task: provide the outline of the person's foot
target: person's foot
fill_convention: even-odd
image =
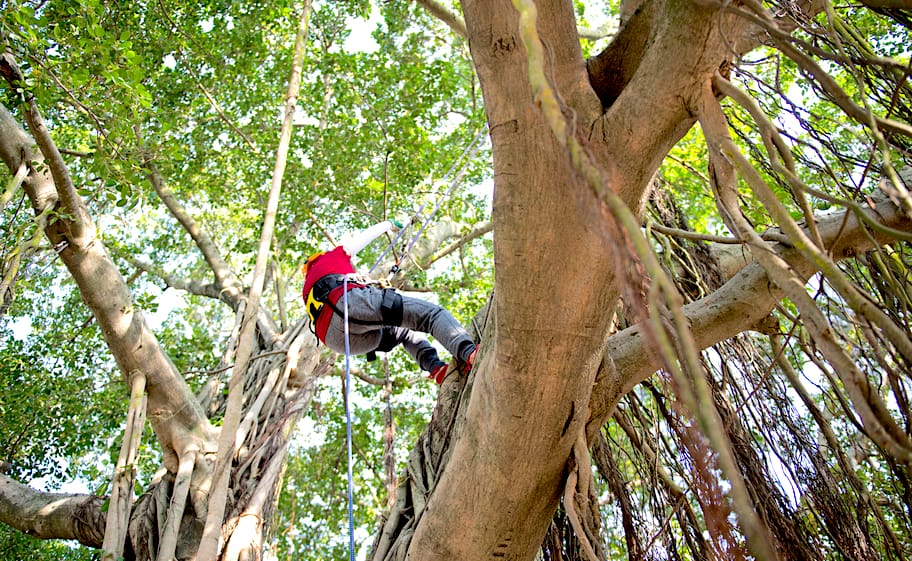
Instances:
[[[434,380],[437,384],[442,384],[447,374],[448,369],[448,365],[442,362],[440,362],[434,366],[429,373],[428,377],[430,380]]]
[[[477,345],[473,350],[468,356],[466,360],[466,366],[465,370],[467,374],[471,369],[475,361],[478,349]]]

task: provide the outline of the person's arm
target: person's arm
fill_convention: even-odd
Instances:
[[[344,250],[350,257],[354,256],[376,238],[385,233],[390,231],[395,227],[392,221],[383,221],[360,232],[344,239],[340,245],[344,248]]]

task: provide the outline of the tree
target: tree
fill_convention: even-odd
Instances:
[[[482,350],[472,371],[449,376],[372,548],[372,559],[601,558],[624,556],[598,519],[609,514],[624,528],[621,551],[631,558],[833,558],[901,558],[908,554],[911,508],[906,491],[912,454],[907,388],[912,354],[907,316],[908,239],[912,209],[904,167],[909,158],[908,11],[888,3],[860,7],[664,1],[624,2],[611,10],[618,31],[586,59],[575,5],[566,1],[462,2],[462,19],[440,2],[419,2],[452,30],[437,54],[410,40],[442,25],[410,3],[387,3],[377,56],[347,58],[338,52],[347,14],[363,14],[366,3],[342,3],[315,9],[302,97],[310,117],[294,140],[290,198],[322,202],[312,212],[284,209],[273,241],[261,179],[268,170],[262,146],[275,145],[275,68],[281,68],[274,31],[297,17],[303,31],[308,8],[138,5],[109,12],[96,4],[19,6],[3,18],[10,46],[1,66],[15,104],[3,114],[2,159],[34,209],[34,226],[4,204],[6,223],[42,231],[73,279],[133,396],[131,405],[145,404],[164,468],[132,507],[111,496],[106,527],[101,497],[42,495],[4,476],[0,490],[2,520],[37,536],[119,544],[114,517],[131,511],[126,554],[139,558],[195,556],[200,539],[221,538],[220,558],[258,556],[275,501],[291,428],[310,403],[314,379],[327,370],[304,323],[286,320],[284,291],[310,246],[295,241],[295,232],[364,222],[337,211],[357,201],[374,217],[397,211],[386,194],[406,191],[451,160],[472,135],[457,131],[429,143],[426,130],[453,130],[444,116],[459,113],[469,126],[478,119],[469,68],[458,47],[466,43],[481,92],[493,160],[493,291],[475,323]],[[215,371],[234,365],[228,400],[217,374],[191,390],[170,356],[180,354],[188,366],[214,357],[173,339],[174,351],[147,327],[122,270],[136,270],[225,305],[238,320]],[[181,276],[138,257],[167,258],[186,244],[164,214],[122,230],[144,239],[134,247],[115,225],[98,230],[91,217],[109,212],[112,202],[122,205],[115,215],[136,221],[135,205],[166,208],[199,252],[174,264]],[[129,498],[131,460],[142,425],[143,408],[133,407],[116,482]],[[4,290],[17,289],[21,259],[35,259],[39,238],[26,235],[5,260]],[[332,72],[365,74],[363,94],[333,81]],[[219,216],[231,209],[265,209],[260,251],[253,250],[261,216]],[[227,493],[209,491],[221,473],[218,456],[232,458]],[[246,78],[246,88],[209,90],[234,71]],[[35,507],[51,499],[74,510],[45,516]],[[268,272],[272,289],[261,308],[257,291]],[[200,304],[200,317],[221,318],[225,311]],[[785,495],[788,484],[798,490],[805,514]],[[246,325],[257,329],[249,350],[241,352]],[[617,510],[599,509],[599,485]],[[228,452],[216,453],[221,418]],[[143,77],[139,58],[162,65]],[[456,218],[479,218],[453,205],[447,210]],[[163,30],[142,24],[153,17],[167,22]],[[861,452],[853,459],[844,451],[851,439]],[[353,186],[350,193],[328,189],[333,182]],[[224,518],[213,501],[228,498]],[[70,61],[98,61],[91,71]],[[654,488],[630,484],[640,475]],[[485,176],[476,162],[469,177]]]

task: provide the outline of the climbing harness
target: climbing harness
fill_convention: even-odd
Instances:
[[[325,335],[327,331],[333,314],[342,317],[343,313],[338,307],[338,301],[348,290],[370,286],[374,286],[383,290],[383,296],[380,307],[381,319],[377,321],[354,319],[349,319],[350,323],[361,325],[400,325],[402,321],[402,297],[392,289],[390,284],[384,280],[375,280],[363,275],[351,273],[346,275],[338,274],[326,275],[314,284],[306,299],[307,312],[311,319],[311,330],[321,343],[325,343]],[[322,314],[324,308],[329,308],[333,313]],[[343,279],[349,282],[343,287]]]
[[[313,289],[308,293],[305,304],[307,312],[311,320],[311,325],[315,325],[324,305],[324,303],[315,299],[313,295]]]

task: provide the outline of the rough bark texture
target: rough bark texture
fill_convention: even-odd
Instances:
[[[560,497],[571,449],[587,418],[591,389],[603,352],[618,289],[606,236],[599,203],[578,177],[532,101],[525,52],[518,33],[518,14],[508,2],[463,2],[471,50],[483,91],[494,153],[495,319],[489,324],[463,426],[457,428],[451,459],[428,501],[428,515],[418,523],[408,556],[422,559],[480,559],[492,556],[530,560],[544,535]],[[545,69],[581,136],[592,140],[588,147],[607,171],[613,187],[632,208],[638,209],[662,156],[693,123],[686,96],[698,94],[700,84],[726,59],[719,23],[727,21],[714,10],[689,3],[657,2],[653,9],[663,17],[653,21],[639,67],[605,114],[592,86],[576,39],[574,18],[569,2],[538,2],[538,30],[551,64]]]
[[[516,29],[517,13],[506,1],[463,4],[474,59],[483,88],[494,153],[495,316],[489,320],[469,402],[450,459],[427,503],[426,514],[417,525],[408,555],[414,559],[529,558],[538,546],[559,498],[566,462],[585,415],[589,389],[598,363],[609,318],[595,311],[611,305],[613,293],[592,280],[608,277],[612,268],[602,258],[603,239],[599,230],[583,227],[595,219],[598,208],[591,193],[580,187],[563,150],[559,148],[532,102],[524,54]],[[541,6],[541,21],[549,24],[543,35],[551,44],[554,63],[565,96],[584,117],[598,111],[598,102],[585,80],[584,66],[577,42],[564,40],[575,35],[575,24],[570,6],[562,2]],[[538,304],[546,294],[567,311],[560,316],[542,314]],[[573,256],[554,250],[558,247],[575,247]],[[563,278],[577,278],[577,284],[563,283]],[[550,274],[561,269],[566,277]],[[566,364],[578,366],[567,372]]]
[[[72,539],[91,547],[100,547],[104,537],[105,517],[101,509],[105,498],[92,495],[50,493],[40,492],[0,474],[0,521],[37,538],[48,539]]]

